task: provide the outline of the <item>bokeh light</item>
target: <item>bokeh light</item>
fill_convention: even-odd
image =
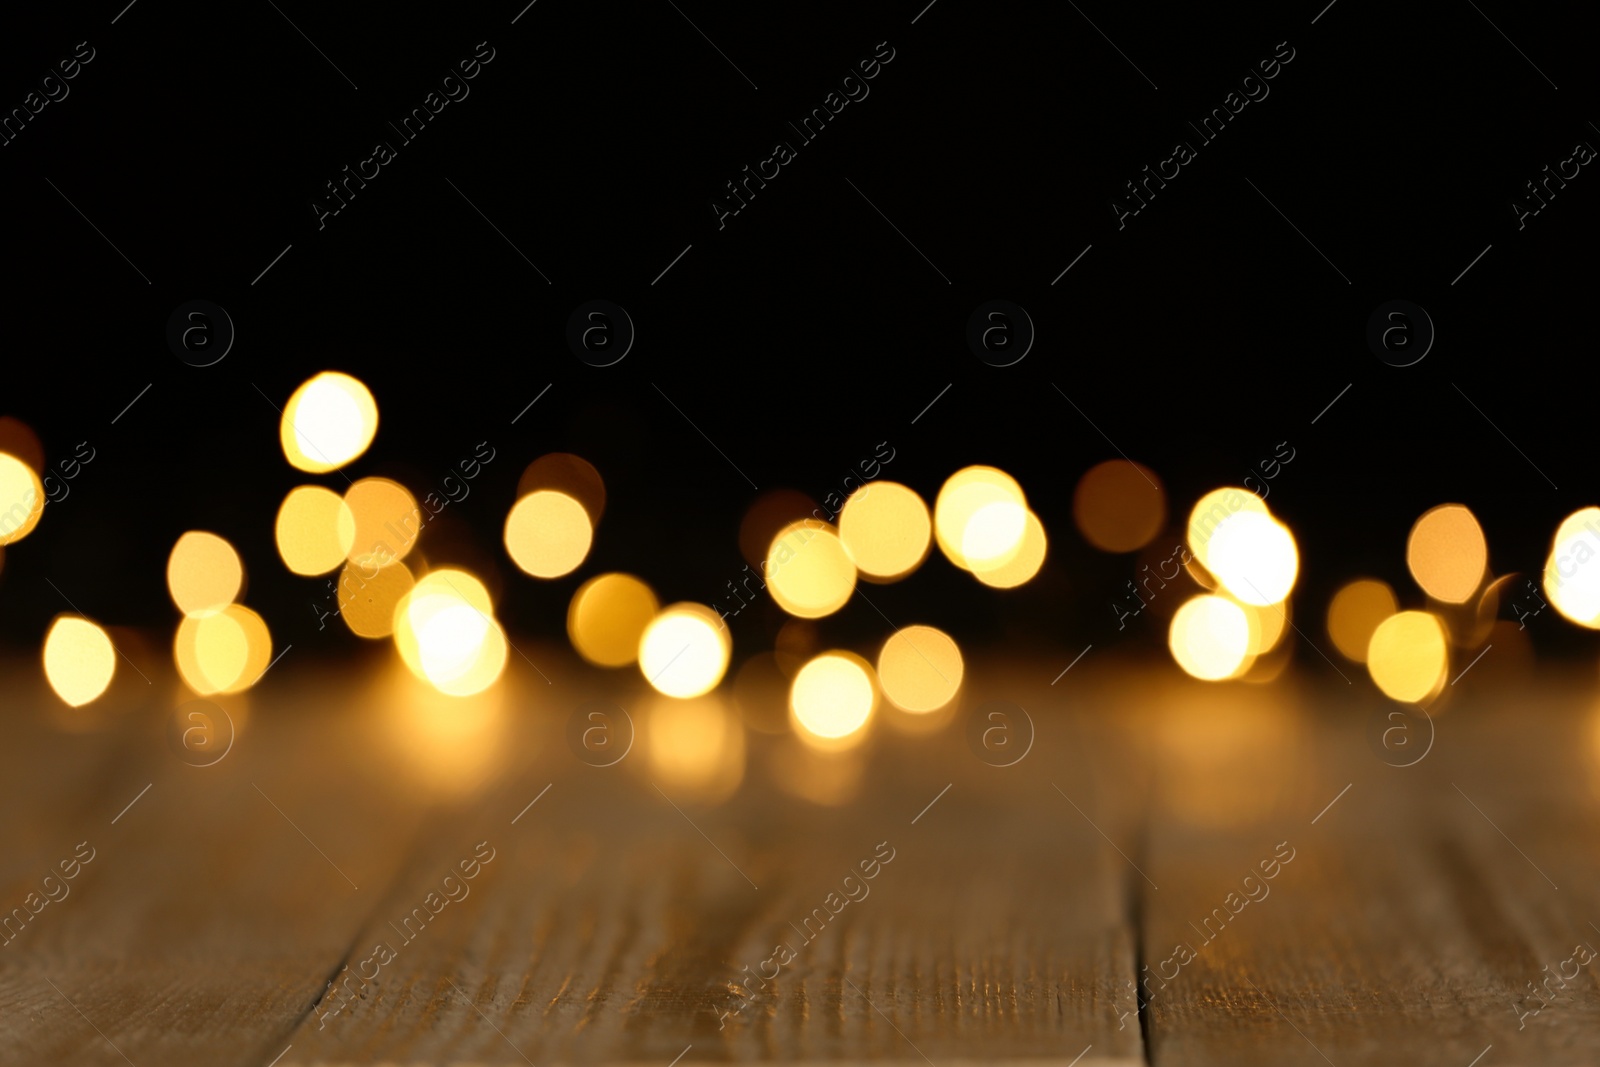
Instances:
[[[699,696],[715,689],[726,672],[731,654],[731,637],[718,615],[708,607],[697,603],[681,602],[664,608],[647,626],[640,640],[638,659],[640,670],[651,686],[665,695],[682,699]]]
[[[1362,578],[1349,582],[1339,589],[1328,606],[1327,629],[1330,637],[1341,654],[1356,663],[1365,663],[1372,634],[1384,620],[1396,614],[1398,606],[1394,593],[1386,583],[1375,579]]]
[[[516,494],[519,499],[540,490],[557,491],[578,502],[586,512],[591,527],[598,527],[606,502],[606,491],[603,479],[596,468],[582,457],[568,453],[550,453],[535,459],[525,470],[519,479]]]
[[[753,569],[761,567],[774,540],[783,528],[810,517],[823,522],[827,517],[812,499],[794,489],[778,488],[762,493],[750,506],[741,520],[738,537],[741,554]]]
[[[241,692],[255,683],[271,661],[271,635],[260,615],[240,605],[231,604],[216,613],[186,616],[180,623],[174,642],[174,657],[181,677],[190,688],[200,695]]]
[[[0,453],[8,454],[20,460],[32,469],[41,478],[45,477],[45,456],[42,444],[37,435],[30,426],[13,416],[0,416]]]
[[[331,572],[345,562],[354,544],[356,532],[355,517],[340,494],[319,486],[298,486],[287,494],[278,512],[275,525],[275,540],[280,557],[291,572],[305,576],[316,576]]]
[[[1024,517],[1025,524],[1021,541],[1015,553],[1005,562],[990,569],[974,569],[974,575],[984,584],[994,588],[1010,589],[1025,584],[1037,575],[1045,560],[1048,547],[1048,541],[1042,524],[1035,513],[1028,511]]]
[[[1244,608],[1225,597],[1203,593],[1186,601],[1174,615],[1169,627],[1169,647],[1176,662],[1187,673],[1202,680],[1215,681],[1235,677],[1247,664],[1251,640],[1251,624]]]
[[[400,598],[393,612],[393,640],[402,660],[412,672],[448,696],[463,697],[479,693],[494,683],[504,671],[509,645],[501,625],[492,617],[492,605],[486,588],[477,578],[462,570],[442,569],[428,573]]]
[[[365,385],[349,375],[337,372],[322,372],[297,388],[283,408],[280,430],[280,441],[287,461],[297,469],[312,473],[324,473],[338,469],[359,457],[369,447],[377,431],[378,412],[375,400]]]
[[[1600,508],[1588,507],[1569,515],[1559,526],[1553,539],[1543,573],[1543,593],[1562,616],[1586,628],[1600,629],[1600,565],[1592,565],[1591,560],[1600,553]]]
[[[1481,585],[1487,570],[1487,544],[1481,527],[1469,508],[1459,504],[1445,504],[1430,509],[1416,521],[1408,538],[1406,553],[1408,567],[1418,585],[1427,595],[1445,603],[1458,604],[1466,602]]]
[[[1205,564],[1227,591],[1240,601],[1261,606],[1279,603],[1290,594],[1298,573],[1298,554],[1294,539],[1288,528],[1269,515],[1242,509],[1221,523],[1210,537],[1208,558]]]
[[[964,674],[963,658],[955,641],[941,630],[925,625],[910,625],[898,630],[885,641],[878,657],[877,674],[885,696],[897,707],[908,712],[923,714],[935,711],[949,704],[958,694]]]
[[[167,581],[169,592],[178,608],[188,616],[215,614],[233,602],[239,594],[243,580],[243,567],[238,555],[230,543],[218,535],[203,531],[191,531],[182,535],[174,545],[168,560]]]
[[[511,558],[522,571],[536,578],[557,578],[570,573],[582,564],[592,544],[593,526],[589,513],[579,501],[563,492],[552,490],[537,490],[519,499],[507,516],[504,529],[504,544]]]
[[[589,662],[606,667],[623,667],[636,661],[643,632],[659,609],[658,599],[648,585],[630,574],[609,573],[591,578],[578,588],[570,601],[567,618],[567,631],[574,648]]]
[[[384,566],[404,558],[414,547],[423,522],[422,513],[414,497],[404,486],[388,478],[370,477],[357,480],[345,491],[344,502],[354,520],[354,533],[347,557],[353,563]]]
[[[1423,611],[1402,611],[1384,620],[1373,632],[1367,652],[1367,667],[1374,682],[1390,699],[1416,704],[1434,695],[1443,687],[1448,668],[1448,646],[1444,627],[1434,615]]]
[[[789,706],[800,737],[815,746],[828,749],[852,747],[864,739],[866,726],[876,706],[877,690],[870,665],[852,652],[835,650],[821,654],[804,665],[796,675],[791,686]]]
[[[63,615],[57,617],[46,635],[42,653],[44,670],[49,684],[59,698],[72,707],[80,707],[98,698],[108,687],[114,676],[117,655],[108,634],[96,624],[79,616]]]
[[[1188,550],[1194,559],[1211,570],[1210,554],[1215,533],[1228,520],[1241,514],[1270,515],[1264,502],[1254,494],[1242,488],[1229,486],[1213,490],[1203,495],[1191,509],[1186,531]]]
[[[1083,537],[1101,551],[1121,553],[1134,551],[1149,543],[1165,524],[1167,513],[1166,495],[1157,476],[1147,467],[1120,458],[1103,462],[1091,468],[1080,479],[1074,492],[1073,507],[1074,520]]]
[[[9,453],[0,452],[0,546],[19,541],[34,529],[40,520],[45,503],[44,487],[36,471],[23,460]]]
[[[839,516],[839,537],[854,564],[868,581],[889,582],[904,578],[916,570],[926,556],[931,542],[932,525],[927,506],[916,492],[897,482],[877,481],[856,490],[847,500]]]
[[[1009,474],[989,466],[970,466],[957,472],[945,481],[935,501],[934,530],[940,549],[953,564],[966,570],[994,569],[1008,562],[1019,551],[1026,528],[1027,502],[1020,485]]]
[[[397,608],[401,600],[411,591],[415,584],[414,575],[404,563],[398,562],[380,567],[347,562],[338,581],[339,613],[351,632],[361,637],[372,639],[387,637],[393,633]]]
[[[812,520],[786,526],[772,542],[766,561],[766,587],[776,603],[787,612],[800,618],[819,618],[833,613],[847,603],[855,588],[856,568],[834,529]]]

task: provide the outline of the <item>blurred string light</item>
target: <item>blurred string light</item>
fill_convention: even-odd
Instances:
[[[1363,578],[1348,582],[1338,590],[1328,607],[1327,628],[1330,637],[1342,655],[1356,663],[1365,663],[1372,634],[1383,621],[1398,612],[1398,603],[1392,590],[1386,583],[1375,579]]]
[[[74,615],[62,615],[57,617],[47,633],[42,650],[43,665],[47,680],[58,697],[72,707],[80,707],[97,699],[109,686],[115,673],[116,653],[107,632],[88,619]]]
[[[395,562],[379,568],[346,562],[337,585],[340,616],[353,634],[364,638],[377,639],[390,636],[394,631],[396,613],[400,603],[416,584],[414,575],[404,562]]]
[[[1421,703],[1438,694],[1444,686],[1448,671],[1448,644],[1445,630],[1438,618],[1429,612],[1409,610],[1389,616],[1376,627],[1369,641],[1366,662],[1373,681],[1390,699],[1410,703]]]
[[[1209,681],[1227,680],[1238,676],[1249,665],[1252,630],[1251,622],[1245,607],[1226,597],[1213,594],[1201,594],[1183,602],[1169,624],[1168,646],[1177,664],[1190,676]]]
[[[557,491],[578,502],[584,509],[592,526],[598,526],[606,505],[606,492],[604,482],[597,469],[585,459],[570,453],[549,453],[536,459],[525,469],[518,482],[517,495],[519,499],[535,491],[546,490]]]
[[[243,567],[237,553],[229,542],[216,534],[204,531],[190,531],[180,537],[170,552],[167,569],[167,586],[175,604],[186,616],[194,617],[216,614],[236,599],[243,583]]]
[[[8,454],[20,460],[43,479],[46,472],[45,455],[41,441],[31,427],[13,416],[0,416],[0,453]]]
[[[878,481],[857,489],[846,501],[839,517],[838,533],[844,548],[864,579],[877,583],[893,582],[907,577],[921,565],[930,548],[932,525],[927,506],[916,492],[898,482]]]
[[[994,588],[1008,589],[1023,585],[1034,578],[1043,565],[1047,553],[1048,542],[1042,523],[1034,512],[1028,511],[1025,516],[1022,538],[1015,555],[995,568],[974,570],[975,577],[984,584]]]
[[[189,688],[201,695],[238,693],[246,690],[257,681],[270,662],[272,645],[269,629],[259,615],[242,605],[230,604],[217,612],[186,616],[180,623],[174,642],[174,658],[180,675]]]
[[[1477,519],[1467,507],[1459,504],[1443,504],[1426,511],[1414,524],[1408,538],[1406,552],[1407,565],[1418,586],[1433,599],[1449,604],[1463,604],[1482,586],[1487,573],[1488,561],[1486,539]]]
[[[1543,589],[1551,604],[1567,619],[1589,629],[1600,629],[1600,565],[1591,562],[1600,552],[1600,508],[1588,507],[1575,512],[1562,521],[1554,535],[1543,571]]]
[[[336,470],[362,455],[374,439],[378,425],[378,412],[375,400],[365,385],[354,377],[338,372],[323,372],[309,379],[297,388],[283,408],[280,426],[280,442],[286,459],[296,469],[312,473],[324,473]]]
[[[1102,551],[1120,553],[1136,551],[1150,542],[1165,525],[1167,512],[1166,496],[1159,479],[1147,466],[1116,458],[1091,467],[1081,478],[1074,492],[1073,507],[1074,520],[1080,532],[1089,543]]]
[[[816,656],[798,671],[791,685],[789,707],[799,735],[805,742],[819,749],[835,750],[853,747],[865,739],[867,725],[877,705],[877,688],[870,665],[855,653],[835,649]]]
[[[280,507],[275,524],[275,541],[280,557],[291,572],[304,576],[316,576],[329,573],[345,562],[355,543],[356,525],[353,511],[339,494],[320,486],[299,486],[289,491]]]
[[[630,574],[607,573],[588,579],[574,594],[568,607],[567,632],[574,648],[588,662],[605,667],[627,666],[637,661],[641,637],[659,609],[658,599],[648,585]]]
[[[592,544],[593,528],[589,515],[580,502],[564,493],[553,490],[537,490],[519,499],[508,514],[504,529],[504,544],[514,563],[525,573],[538,578],[558,578],[570,573],[583,562]]]
[[[498,680],[506,665],[509,643],[500,624],[495,620],[488,590],[478,578],[462,569],[446,568],[429,572],[397,599],[392,616],[393,642],[403,662],[412,673],[446,695],[462,697],[482,692]]]
[[[638,660],[640,671],[652,687],[666,696],[687,699],[708,693],[720,683],[727,669],[731,655],[731,637],[721,619],[709,608],[698,603],[680,602],[663,609],[646,626],[640,638]]]
[[[413,495],[403,486],[389,478],[369,477],[358,480],[349,486],[343,499],[354,523],[351,546],[346,555],[352,563],[384,566],[404,558],[415,546],[422,523],[422,514]]]
[[[0,452],[0,545],[12,544],[27,536],[37,525],[42,515],[45,502],[44,488],[38,473],[22,459],[7,452]]]
[[[856,568],[834,528],[814,520],[805,520],[785,526],[774,539],[768,551],[765,576],[768,590],[776,603],[791,615],[811,619],[829,615],[843,607],[854,591],[857,573]]]
[[[885,641],[878,656],[877,672],[884,694],[896,708],[916,714],[931,713],[948,705],[958,695],[964,672],[964,663],[958,646],[950,636],[932,626],[912,625],[899,629]]]
[[[999,469],[982,465],[964,468],[947,478],[936,499],[934,513],[935,536],[941,550],[955,566],[975,573],[995,570],[1011,562],[1021,550],[1027,530],[1029,511],[1025,495],[1015,479]]]

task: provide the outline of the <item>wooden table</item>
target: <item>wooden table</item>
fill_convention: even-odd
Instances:
[[[464,701],[428,696],[389,662],[329,664],[292,656],[250,694],[216,700],[235,724],[227,755],[174,739],[173,711],[190,698],[150,658],[93,712],[64,713],[30,660],[7,663],[0,769],[0,906],[19,909],[0,952],[0,1060],[20,1064],[625,1064],[731,1061],[1245,1065],[1592,1064],[1600,1061],[1600,965],[1583,960],[1599,932],[1600,705],[1593,671],[1468,675],[1433,719],[1401,717],[1354,671],[1350,685],[1316,662],[1265,686],[1189,682],[1171,668],[1095,654],[1061,677],[1059,663],[973,655],[957,720],[924,736],[879,729],[857,753],[817,758],[788,736],[738,728],[731,701],[663,711],[632,675],[589,671],[559,649],[522,642],[505,679],[491,696]],[[636,736],[614,766],[568,742],[574,710],[596,698],[627,708]],[[1034,723],[1033,746],[1008,767],[1027,730],[1013,713],[1009,748],[972,746],[965,719],[987,700],[1014,701]],[[758,694],[743,707],[761,726],[779,720],[782,693]]]

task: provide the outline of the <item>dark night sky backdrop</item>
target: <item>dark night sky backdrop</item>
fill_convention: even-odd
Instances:
[[[184,529],[212,529],[236,543],[251,574],[247,598],[281,641],[345,651],[357,641],[340,627],[315,634],[321,581],[290,576],[272,548],[272,517],[289,487],[314,480],[283,461],[273,407],[316,370],[344,369],[373,388],[383,420],[374,447],[346,473],[396,476],[420,495],[486,439],[498,456],[422,542],[458,537],[495,563],[505,588],[499,613],[515,633],[559,634],[572,588],[603,568],[639,572],[667,599],[713,600],[742,567],[735,536],[751,487],[656,391],[659,386],[762,490],[787,484],[820,497],[883,440],[897,451],[882,473],[932,496],[958,466],[993,462],[1018,476],[1052,538],[1048,570],[1024,590],[997,594],[935,557],[911,581],[869,593],[896,623],[931,621],[965,637],[1062,643],[1122,641],[1108,604],[1134,564],[1090,550],[1071,525],[1071,490],[1084,469],[1118,453],[1056,390],[1165,483],[1176,523],[1199,492],[1240,478],[1285,439],[1297,450],[1269,498],[1300,543],[1299,619],[1318,619],[1339,580],[1376,573],[1421,602],[1403,567],[1406,531],[1427,506],[1461,500],[1483,520],[1495,571],[1538,569],[1558,520],[1594,499],[1589,272],[1583,259],[1600,200],[1587,168],[1519,233],[1509,204],[1523,183],[1600,136],[1577,108],[1594,94],[1585,45],[1511,9],[1496,20],[1561,88],[1554,88],[1466,3],[1388,7],[1343,0],[1311,25],[1321,4],[1178,9],[1084,8],[1159,87],[1153,88],[1071,6],[969,4],[889,5],[679,5],[759,87],[755,89],[668,4],[536,4],[458,5],[428,15],[377,5],[283,9],[359,87],[356,91],[268,4],[231,8],[142,0],[111,26],[120,4],[48,12],[0,40],[0,104],[9,109],[82,39],[97,56],[0,156],[8,257],[0,409],[34,425],[55,461],[86,439],[98,454],[0,571],[0,641],[34,648],[62,604],[45,575],[100,621],[170,628],[177,616],[163,587],[167,550]],[[610,499],[592,556],[575,576],[546,584],[519,575],[499,547],[500,527],[526,462],[552,449],[580,452],[605,475]],[[1119,233],[1109,202],[1253,66],[1285,39],[1297,52],[1270,87]],[[720,232],[709,202],[883,40],[896,50],[870,87]],[[321,232],[309,204],[482,40],[496,49],[464,100],[450,105]],[[624,305],[639,331],[632,353],[613,368],[583,365],[563,342],[568,313],[594,297]],[[165,346],[166,316],[195,297],[224,305],[239,331],[232,353],[211,369],[185,366]],[[1392,369],[1365,346],[1368,312],[1395,297],[1425,306],[1440,336],[1422,364]],[[997,296],[1028,308],[1039,340],[1016,367],[986,366],[963,343],[969,312]],[[840,641],[881,636],[884,621],[858,599],[823,627]],[[778,613],[736,619],[736,655],[769,645]],[[1550,621],[1534,634],[1540,652],[1593,649],[1574,627]],[[554,284],[548,284],[450,187],[454,182]],[[1245,180],[1256,184],[1339,268],[1334,270]],[[114,252],[48,183],[56,184],[139,269]],[[849,184],[857,185],[930,260],[922,259]],[[109,420],[149,382],[154,388],[114,427]],[[1464,400],[1473,399],[1559,489]],[[1349,382],[1354,386],[1315,427],[1312,418]],[[554,387],[513,427],[509,421],[550,382]]]

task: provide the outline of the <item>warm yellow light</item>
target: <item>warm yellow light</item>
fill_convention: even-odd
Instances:
[[[1600,566],[1590,563],[1600,551],[1600,508],[1588,507],[1573,513],[1561,523],[1553,539],[1543,574],[1543,589],[1551,604],[1567,619],[1590,629],[1600,629]]]
[[[1373,632],[1367,652],[1367,667],[1376,685],[1393,700],[1415,703],[1422,701],[1437,693],[1442,688],[1448,669],[1448,647],[1444,628],[1434,615],[1421,611],[1402,611],[1384,620]]]
[[[804,665],[797,673],[791,686],[789,706],[801,739],[825,748],[851,747],[864,739],[866,726],[876,705],[877,694],[870,665],[853,653],[835,650],[821,654]]]
[[[931,626],[911,625],[900,629],[886,640],[879,654],[877,672],[884,694],[896,707],[909,712],[921,714],[935,711],[947,705],[958,693],[964,673],[963,659],[955,641],[943,632]]]
[[[231,604],[224,608],[222,614],[233,621],[243,636],[246,645],[245,664],[233,681],[221,687],[220,692],[228,694],[242,692],[255,684],[270,664],[272,655],[272,643],[269,629],[260,615],[249,608],[239,604]]]
[[[1248,604],[1263,606],[1282,602],[1292,589],[1298,572],[1298,555],[1293,536],[1285,526],[1269,515],[1242,509],[1221,523],[1211,537],[1206,566],[1231,595]]]
[[[925,557],[931,542],[931,519],[926,505],[915,491],[899,483],[880,481],[870,483],[850,495],[839,516],[839,537],[854,564],[868,581],[889,582],[904,578],[917,569]]]
[[[726,671],[731,654],[731,637],[717,613],[701,604],[683,602],[666,607],[649,623],[640,639],[638,659],[641,672],[656,690],[670,697],[687,698],[699,696],[715,688]]]
[[[1407,564],[1414,578],[1425,593],[1437,600],[1454,604],[1465,603],[1482,583],[1487,567],[1487,545],[1481,526],[1468,508],[1459,504],[1444,504],[1431,509],[1420,517],[1411,530],[1407,544]]]
[[[580,566],[592,545],[593,527],[587,511],[581,503],[562,492],[551,490],[538,490],[519,499],[507,517],[504,529],[504,543],[509,554],[518,567],[529,575],[540,578],[556,578],[566,575]]]
[[[174,656],[180,675],[188,686],[200,695],[241,691],[254,683],[270,657],[270,639],[258,615],[239,605],[228,605],[225,609],[211,614],[186,616],[180,623],[174,643]]]
[[[108,687],[115,673],[116,653],[107,632],[91,621],[78,616],[64,615],[57,618],[46,636],[42,655],[46,677],[57,696],[72,707],[79,707],[97,699]]]
[[[803,618],[819,618],[835,612],[848,601],[855,588],[856,568],[834,529],[813,519],[791,524],[780,531],[768,551],[765,573],[768,590],[779,606],[792,615]]]
[[[1169,626],[1169,647],[1175,660],[1184,671],[1197,678],[1210,681],[1223,680],[1236,676],[1246,664],[1251,642],[1251,627],[1245,608],[1221,596],[1204,594],[1192,598],[1179,607]]]
[[[590,525],[597,527],[605,508],[606,492],[603,479],[596,468],[582,457],[568,453],[550,453],[535,459],[524,471],[519,479],[516,494],[519,499],[539,490],[551,490],[560,492],[578,502],[587,513]]]
[[[1247,602],[1238,602],[1245,612],[1250,628],[1250,639],[1247,649],[1247,658],[1252,660],[1273,650],[1281,640],[1289,625],[1287,602],[1261,606],[1251,604]]]
[[[354,544],[356,532],[355,518],[349,507],[337,493],[321,486],[301,486],[290,490],[280,507],[275,524],[276,543],[280,556],[290,571],[298,575],[315,576],[331,572],[344,563]]]
[[[1269,515],[1265,502],[1252,493],[1239,487],[1224,487],[1209,492],[1202,496],[1191,509],[1186,534],[1189,553],[1204,566],[1211,568],[1209,556],[1216,531],[1229,519],[1244,514]]]
[[[1026,525],[1027,503],[1020,485],[1009,475],[993,467],[971,466],[956,472],[942,486],[935,503],[934,530],[940,549],[952,563],[964,569],[993,569],[1009,562],[1020,548]]]
[[[635,576],[611,572],[591,578],[578,588],[570,602],[567,619],[567,632],[574,647],[588,662],[607,667],[626,667],[637,659],[640,639],[646,627],[659,609],[657,598],[649,586]]]
[[[42,444],[32,428],[17,418],[8,415],[0,417],[0,453],[8,454],[23,462],[42,478],[46,474],[45,456]]]
[[[1398,612],[1398,603],[1390,587],[1384,582],[1374,579],[1357,579],[1346,584],[1336,593],[1328,608],[1327,623],[1328,633],[1341,654],[1355,662],[1365,663],[1372,634],[1382,622]]]
[[[283,409],[280,427],[280,440],[286,459],[297,469],[313,473],[325,473],[344,466],[364,453],[374,438],[378,424],[378,412],[374,398],[365,385],[351,376],[336,372],[323,372],[308,380],[295,390]]]
[[[653,781],[674,797],[686,796],[704,804],[729,796],[742,780],[745,766],[745,738],[741,722],[718,695],[689,700],[653,698],[642,715],[645,738],[645,752]]]
[[[1100,463],[1085,473],[1076,486],[1073,504],[1074,519],[1084,538],[1095,547],[1104,551],[1121,553],[1134,551],[1149,543],[1165,524],[1167,511],[1166,498],[1159,479],[1149,468],[1120,458]]]
[[[42,516],[45,500],[44,489],[37,473],[23,460],[6,452],[0,452],[0,545],[10,544],[20,540],[33,530]]]
[[[990,569],[974,569],[974,574],[982,583],[995,588],[1014,588],[1032,580],[1041,568],[1046,557],[1048,542],[1043,526],[1036,514],[1030,511],[1025,514],[1025,524],[1022,539],[1015,553],[1008,561]]]
[[[409,670],[449,696],[468,696],[482,691],[499,679],[507,660],[509,645],[502,628],[493,618],[487,591],[477,579],[464,571],[445,569],[429,573],[400,598],[393,611],[393,638],[398,651]]]
[[[229,542],[214,534],[202,531],[191,531],[182,535],[175,544],[168,561],[167,582],[170,594],[179,609],[189,616],[218,613],[234,600],[240,590],[243,579],[243,569],[239,557]]]
[[[341,617],[352,632],[364,638],[383,638],[393,633],[396,610],[400,602],[415,585],[413,574],[404,563],[396,562],[383,567],[346,563],[338,582],[339,609]]]
[[[400,484],[387,478],[370,477],[357,480],[345,491],[344,502],[354,520],[354,533],[347,557],[352,562],[382,567],[404,558],[414,546],[423,523],[422,512],[412,494]]]

